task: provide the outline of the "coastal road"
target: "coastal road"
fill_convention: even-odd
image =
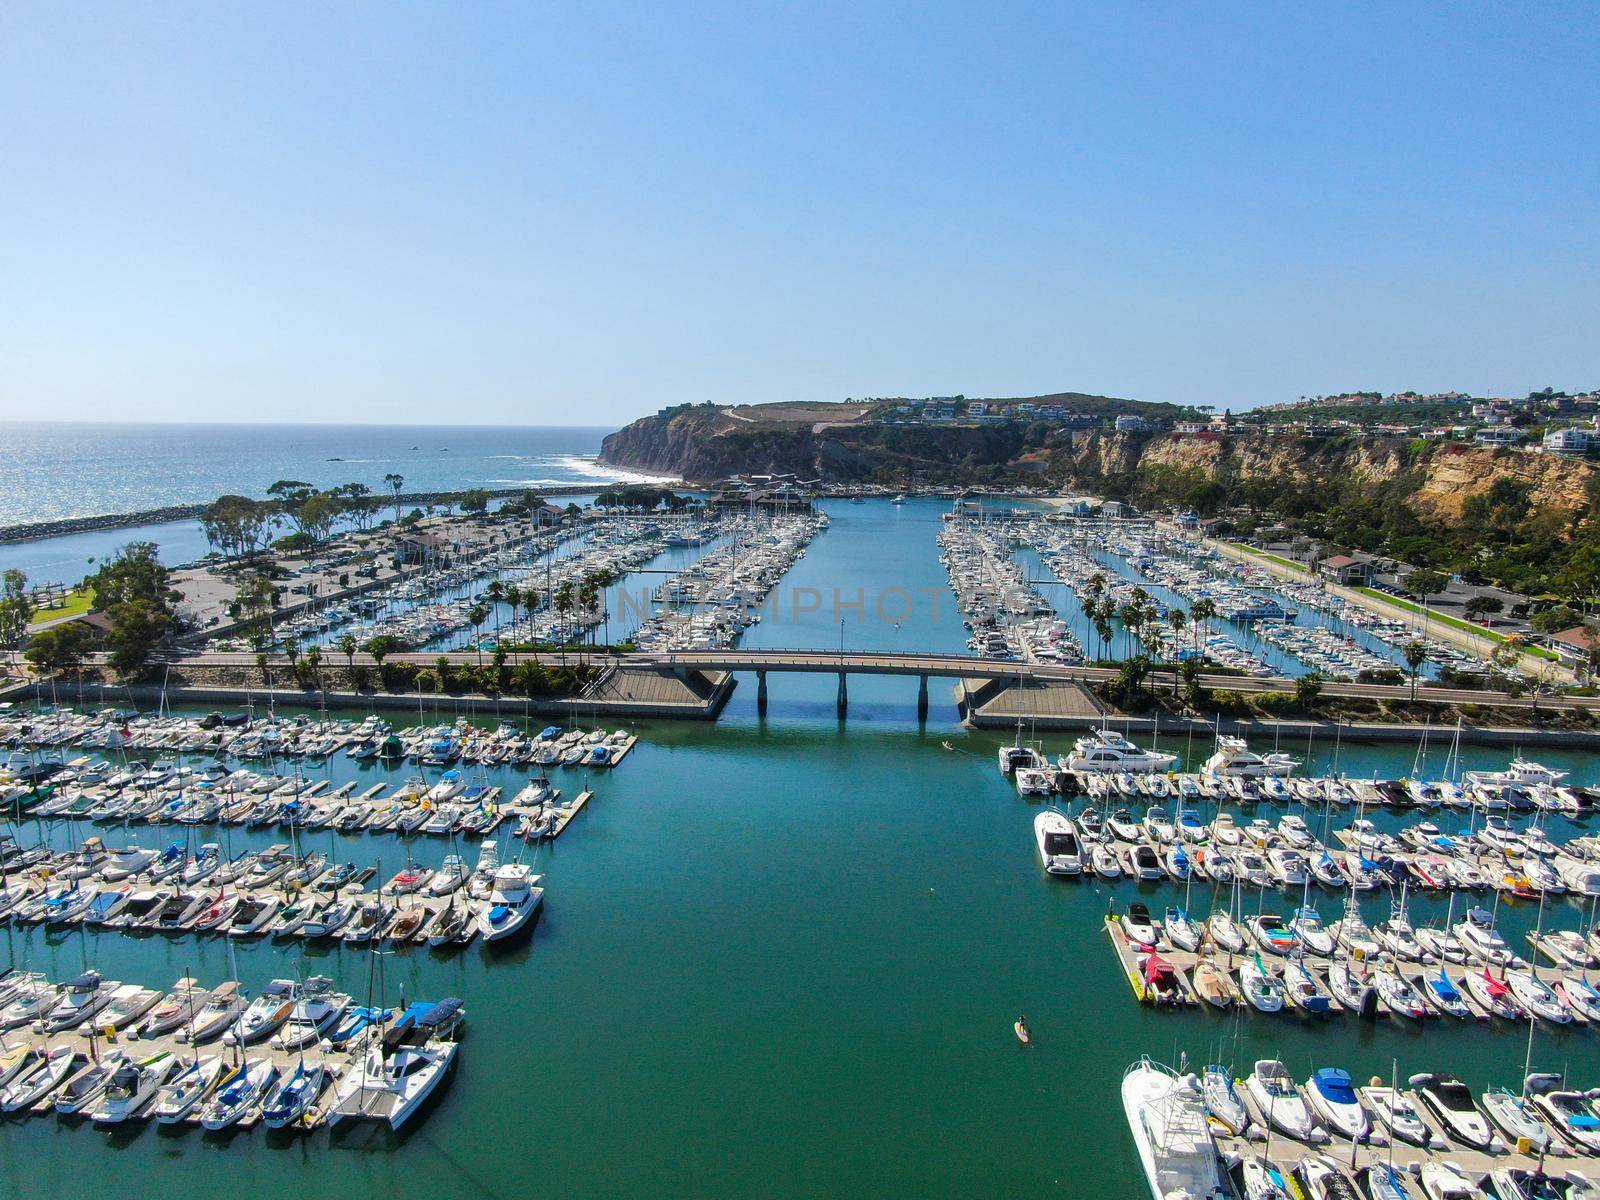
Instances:
[[[807,649],[742,650],[736,649],[623,654],[550,652],[511,654],[511,662],[538,661],[548,666],[566,666],[581,662],[660,671],[714,671],[868,675],[1091,683],[1114,680],[1120,672],[1113,668],[1022,662],[946,654],[836,652]],[[1432,704],[1471,704],[1496,707],[1559,710],[1600,710],[1600,697],[1532,695],[1514,696],[1501,692],[1428,686],[1417,687],[1416,700]],[[1204,672],[1198,679],[1202,687],[1253,693],[1294,690],[1296,681],[1286,678],[1261,678]],[[1400,702],[1411,699],[1410,686],[1327,682],[1321,688],[1322,696]],[[252,669],[257,656],[241,652],[202,652],[168,657],[167,661],[179,666]],[[453,664],[476,663],[483,657],[474,651],[410,652],[391,654],[386,661],[431,666],[442,657]],[[1182,685],[1180,674],[1156,669],[1146,676],[1148,684],[1164,690]],[[345,657],[324,647],[324,665],[341,667]],[[357,665],[375,666],[372,656],[358,652],[353,659]],[[286,669],[287,659],[277,654],[273,662]]]

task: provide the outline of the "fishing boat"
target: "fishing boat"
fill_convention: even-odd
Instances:
[[[486,942],[502,940],[510,937],[526,926],[542,902],[543,890],[533,885],[536,878],[530,867],[514,863],[500,866],[496,869],[491,895],[478,912],[478,929]]]
[[[1208,1200],[1232,1194],[1208,1124],[1206,1103],[1192,1077],[1182,1077],[1144,1057],[1126,1071],[1121,1088],[1124,1109],[1152,1200],[1171,1200],[1174,1196]]]

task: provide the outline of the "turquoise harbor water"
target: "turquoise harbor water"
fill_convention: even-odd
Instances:
[[[915,722],[915,680],[852,680],[849,719],[835,718],[833,677],[772,676],[768,717],[756,716],[753,680],[744,682],[717,725],[639,724],[640,745],[618,770],[591,780],[597,798],[537,864],[546,873],[546,908],[532,939],[498,954],[476,945],[450,957],[410,949],[381,960],[390,997],[464,996],[471,1015],[458,1071],[429,1114],[401,1139],[369,1128],[281,1141],[261,1130],[228,1138],[144,1128],[113,1136],[46,1117],[0,1123],[0,1197],[81,1194],[87,1181],[130,1195],[528,1197],[1002,1197],[1143,1195],[1117,1095],[1122,1071],[1138,1054],[1283,1058],[1302,1079],[1317,1065],[1345,1065],[1359,1076],[1449,1067],[1475,1085],[1516,1081],[1527,1045],[1525,1027],[1452,1027],[1155,1013],[1137,1008],[1100,927],[1108,903],[1179,901],[1178,887],[1051,880],[1039,869],[1030,826],[1035,811],[994,768],[999,736],[963,732],[942,685],[925,728]],[[755,645],[837,647],[841,630],[831,591],[840,587],[846,648],[961,648],[966,638],[946,591],[936,618],[924,587],[944,587],[934,539],[942,505],[830,504],[833,521],[783,583],[779,610],[746,636]],[[248,987],[296,971],[329,973],[359,995],[371,965],[365,953],[277,944],[5,930],[5,962],[64,974],[86,966],[158,987],[189,971],[210,982],[236,970]],[[451,849],[442,840],[320,834],[307,845],[394,871],[408,852],[434,865]],[[1600,1085],[1600,1033],[1540,1029],[1533,1062]],[[1336,766],[1349,774],[1406,774],[1416,748],[1342,744]],[[873,612],[878,591],[901,587],[923,607],[897,629]],[[1600,780],[1596,756],[1540,750],[1581,782]],[[1501,923],[1516,940],[1535,920],[1534,906],[1501,904]],[[335,779],[385,777],[341,757],[324,769]],[[1545,921],[1572,926],[1588,915],[1566,901],[1547,907]],[[230,849],[280,840],[278,832],[230,831]],[[1009,1025],[1026,1011],[1037,1043],[1020,1048]],[[1469,765],[1503,764],[1506,754],[1468,749]],[[1202,758],[1210,747],[1163,738],[1162,746]],[[1368,893],[1368,919],[1387,916],[1387,899]],[[1443,902],[1412,901],[1418,920],[1443,911]],[[1317,744],[1313,767],[1332,766],[1336,747]],[[492,782],[520,787],[522,772],[490,772]],[[555,779],[570,795],[584,780],[568,770]],[[1208,910],[1210,893],[1197,887],[1189,907]],[[1436,731],[1431,762],[1442,767],[1445,743]],[[1339,899],[1322,898],[1324,919],[1337,917]],[[847,606],[864,589],[866,619]]]

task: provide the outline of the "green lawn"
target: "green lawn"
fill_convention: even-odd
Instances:
[[[1309,574],[1311,570],[1303,564],[1274,555],[1256,548],[1237,543],[1227,542],[1226,544],[1251,555],[1267,560],[1300,573]]]
[[[36,610],[30,619],[30,624],[38,624],[81,615],[89,611],[93,603],[93,592],[87,588],[69,593],[66,604],[56,607]]]
[[[1470,634],[1482,636],[1496,643],[1503,644],[1510,641],[1508,637],[1494,630],[1437,611],[1430,608],[1426,610],[1411,601],[1371,588],[1358,588],[1361,592],[1374,598],[1419,616],[1426,614],[1434,621]],[[1540,646],[1521,644],[1518,648],[1529,655],[1551,661],[1557,660],[1554,653]]]

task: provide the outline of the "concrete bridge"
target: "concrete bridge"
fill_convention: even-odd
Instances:
[[[568,651],[513,654],[513,661],[538,661],[553,667],[583,661],[613,667],[622,672],[670,675],[686,681],[709,674],[742,672],[756,675],[758,711],[766,711],[768,673],[836,674],[838,678],[837,705],[841,717],[848,708],[848,677],[853,674],[917,677],[919,717],[927,716],[929,678],[937,677],[1022,686],[1103,682],[1118,676],[1115,668],[1022,662],[943,653],[731,648],[620,654]],[[1471,703],[1506,707],[1560,709],[1600,709],[1600,697],[1523,695],[1514,697],[1500,692],[1420,686],[1415,694],[1418,701],[1440,704]],[[1252,692],[1293,690],[1296,681],[1286,678],[1263,678],[1204,672],[1198,679],[1201,687]],[[1409,698],[1409,686],[1327,682],[1322,685],[1323,695],[1398,701]],[[174,656],[171,661],[188,665],[248,668],[256,663],[252,653],[207,652]],[[476,650],[445,652],[413,651],[389,655],[387,659],[429,666],[442,657],[453,663],[475,663],[482,657]],[[1178,686],[1181,677],[1173,670],[1156,668],[1147,675],[1147,685],[1164,689]],[[324,663],[339,665],[344,657],[324,647]],[[370,656],[361,651],[353,657],[356,664],[374,665]]]

